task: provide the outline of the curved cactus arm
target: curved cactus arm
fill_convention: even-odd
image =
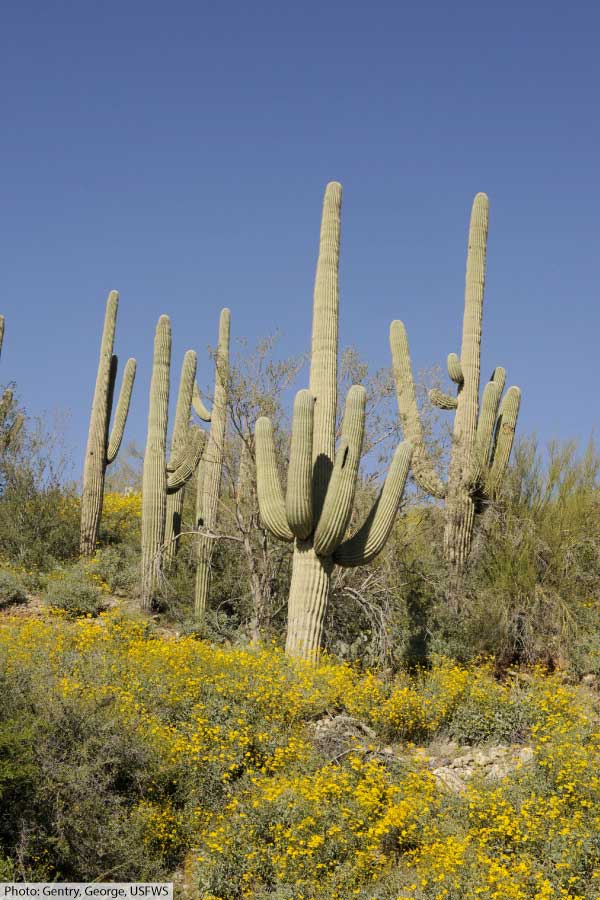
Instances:
[[[202,421],[211,422],[211,414],[206,407],[201,397],[197,383],[194,383],[192,401],[193,408],[196,414]]]
[[[295,537],[301,540],[307,539],[313,529],[312,502],[312,452],[314,409],[314,399],[308,390],[301,390],[296,395],[293,414],[291,443],[285,504],[287,522]]]
[[[415,478],[422,489],[436,498],[443,498],[446,494],[446,487],[436,472],[427,456],[423,438],[423,432],[416,401],[412,369],[405,326],[401,321],[397,320],[390,325],[390,341],[397,396],[402,429],[405,437],[413,446],[412,466]]]
[[[447,358],[447,366],[448,374],[451,380],[460,387],[464,381],[464,377],[459,356],[455,353],[451,352]]]
[[[276,537],[284,541],[292,541],[294,536],[287,522],[284,498],[278,472],[272,425],[269,419],[261,416],[256,422],[255,431],[255,443],[257,478],[257,494],[261,519],[266,528]]]
[[[367,564],[381,552],[390,534],[403,493],[413,453],[413,446],[405,440],[397,446],[387,477],[381,491],[363,525],[350,537],[339,546],[333,555],[334,562],[343,567],[353,567]]]
[[[458,403],[457,398],[442,392],[436,389],[431,389],[429,392],[429,398],[432,404],[438,408],[446,410],[456,409]]]
[[[321,556],[330,556],[343,539],[350,520],[356,487],[364,434],[366,395],[364,387],[353,384],[347,395],[343,420],[340,446],[336,455],[334,466],[319,521],[314,536],[314,551]]]
[[[501,394],[501,384],[491,379],[486,385],[484,389],[477,428],[473,462],[467,477],[468,486],[473,487],[481,483],[488,469],[493,437]]]
[[[137,364],[135,358],[129,358],[124,371],[116,410],[115,417],[108,444],[106,459],[107,464],[111,464],[116,457],[121,445],[130,404]]]
[[[521,399],[521,392],[518,387],[513,386],[508,389],[501,402],[495,431],[489,475],[485,486],[486,494],[491,497],[496,496],[507,467],[512,448]]]
[[[167,481],[167,493],[173,493],[181,489],[188,481],[196,469],[201,459],[206,439],[206,435],[200,428],[192,427],[188,442],[187,450],[181,462],[175,470],[168,474]]]

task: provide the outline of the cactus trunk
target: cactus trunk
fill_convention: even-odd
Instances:
[[[286,645],[286,651],[289,655],[304,659],[314,664],[318,661],[322,639],[323,625],[329,597],[330,581],[333,565],[332,557],[323,557],[316,554],[312,542],[296,540],[294,549],[292,575],[288,601],[288,625]]]
[[[150,610],[162,569],[161,553],[164,541],[167,491],[166,451],[169,393],[170,388],[169,381],[171,350],[171,328],[168,316],[161,316],[156,329],[150,394],[147,441],[144,459],[142,493],[142,581],[141,596],[142,608]]]
[[[194,385],[196,376],[197,360],[195,351],[187,351],[182,366],[174,426],[171,444],[171,464],[184,452],[189,442],[190,434],[190,418]],[[178,539],[181,529],[181,521],[185,492],[185,484],[178,489],[168,493],[166,507],[164,566],[168,568],[174,560],[178,547]]]
[[[220,317],[218,347],[217,346],[214,397],[210,431],[202,462],[202,477],[198,477],[196,516],[198,529],[213,533],[217,526],[218,506],[225,445],[227,414],[227,390],[229,371],[230,310],[223,309]],[[200,534],[198,540],[195,594],[195,616],[198,620],[203,617],[209,597],[211,564],[215,538],[205,534]]]

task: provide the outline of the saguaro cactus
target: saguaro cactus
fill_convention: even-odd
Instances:
[[[118,363],[117,357],[113,352],[118,304],[118,292],[111,291],[107,300],[99,363],[92,406],[83,477],[83,486],[81,504],[80,553],[85,556],[91,556],[95,550],[101,516],[106,468],[116,457],[121,444],[129,408],[137,361],[130,357],[125,368],[112,431],[109,433]]]
[[[15,448],[22,430],[25,419],[22,413],[14,411],[13,400],[13,390],[9,387],[5,389],[0,398],[0,424],[1,428],[0,441],[0,448],[4,451]],[[5,317],[0,314],[0,355],[2,350],[5,327]]]
[[[470,550],[476,510],[481,501],[495,497],[504,476],[512,447],[521,394],[518,387],[510,387],[501,401],[506,377],[505,369],[497,367],[485,387],[480,408],[479,401],[481,340],[489,209],[488,197],[481,192],[474,198],[469,231],[461,355],[450,353],[447,362],[448,375],[457,387],[456,397],[434,390],[430,392],[430,401],[439,408],[455,411],[451,457],[447,483],[442,481],[428,458],[423,439],[423,431],[417,408],[412,370],[405,327],[399,320],[391,324],[391,337],[394,369],[402,427],[405,437],[414,445],[413,468],[415,478],[424,491],[440,499],[445,498],[444,554],[456,572],[462,571]]]
[[[143,468],[142,501],[142,607],[149,610],[162,572],[168,493],[179,491],[193,473],[201,456],[204,442],[204,432],[195,428],[190,431],[188,422],[188,439],[181,441],[167,464],[166,453],[170,383],[171,329],[169,317],[162,315],[158,322],[155,335],[153,363],[150,393],[147,440]],[[180,389],[180,397],[186,395],[190,380],[194,383],[196,364],[195,352],[189,350],[184,360],[182,380],[186,385]]]
[[[347,395],[339,445],[335,448],[339,298],[338,285],[341,197],[341,185],[334,182],[328,185],[325,194],[314,295],[310,387],[295,396],[287,489],[284,497],[279,477],[271,421],[263,416],[257,421],[255,430],[258,498],[262,522],[276,538],[294,543],[292,578],[289,595],[286,652],[314,662],[318,659],[332,571],[335,565],[348,567],[366,564],[381,551],[390,533],[403,491],[413,448],[405,441],[398,446],[382,490],[365,521],[351,536],[345,537],[351,516],[363,439],[365,408],[365,392],[362,386],[353,385]]]
[[[215,369],[215,386],[210,431],[197,477],[196,520],[198,529],[214,533],[217,523],[218,504],[225,443],[227,411],[227,393],[229,374],[230,310],[226,308],[221,311]],[[214,538],[206,534],[200,534],[198,541],[195,595],[195,615],[198,620],[204,615],[209,593],[211,559],[214,546]]]

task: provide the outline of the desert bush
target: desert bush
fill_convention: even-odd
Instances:
[[[64,570],[55,570],[48,579],[45,591],[45,601],[49,606],[65,611],[68,615],[75,616],[89,615],[96,616],[104,606],[102,590],[97,581],[93,580],[83,564],[77,564],[70,569]]]
[[[99,548],[94,556],[86,565],[86,570],[97,577],[106,588],[113,594],[120,596],[130,596],[136,594],[140,576],[140,556],[137,548],[128,543],[122,543]]]
[[[4,569],[0,569],[0,607],[13,604],[26,602],[27,598],[27,592],[23,580],[11,571]]]

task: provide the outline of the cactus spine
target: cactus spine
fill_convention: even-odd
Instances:
[[[226,308],[221,311],[215,369],[215,385],[210,430],[197,478],[196,519],[198,529],[212,532],[216,530],[219,497],[225,445],[229,372],[230,317],[230,310]],[[215,540],[207,534],[200,534],[198,540],[195,594],[195,615],[197,619],[202,618],[207,604],[210,584],[211,559]],[[195,407],[198,412],[201,401],[198,394]]]
[[[107,300],[99,363],[92,406],[83,477],[81,508],[80,551],[83,556],[91,556],[95,551],[102,509],[105,475],[107,466],[114,461],[120,448],[129,408],[137,362],[132,357],[128,360],[125,368],[112,431],[108,434],[113,404],[118,362],[113,352],[118,304],[118,292],[111,291]]]
[[[171,330],[169,317],[163,315],[159,319],[155,334],[149,408],[147,441],[144,458],[142,492],[142,580],[141,595],[142,607],[149,610],[162,573],[168,493],[180,491],[196,468],[203,449],[203,431],[194,428],[186,441],[179,442],[168,463],[166,457],[169,395],[170,391]],[[195,377],[196,359],[194,352],[189,351],[184,360],[183,373],[185,384],[180,390],[180,396],[185,397],[191,371]]]
[[[427,456],[416,400],[406,332],[402,321],[393,322],[391,330],[392,352],[402,427],[405,435],[414,445],[413,470],[417,481],[424,491],[438,498],[445,498],[444,555],[456,572],[461,573],[470,551],[476,511],[481,500],[493,499],[499,489],[509,460],[520,403],[520,390],[516,387],[509,388],[501,402],[506,373],[501,367],[496,368],[484,390],[480,409],[479,399],[482,323],[489,210],[487,195],[480,193],[474,198],[469,230],[461,354],[449,353],[447,364],[449,377],[457,386],[457,397],[430,390],[431,403],[441,409],[455,410],[451,456],[447,484],[441,480]]]
[[[276,538],[294,543],[293,564],[288,606],[287,653],[314,662],[318,659],[332,571],[336,564],[349,567],[367,563],[380,552],[389,536],[406,481],[412,450],[408,441],[399,445],[380,495],[363,525],[345,539],[351,516],[363,440],[365,409],[365,390],[356,384],[350,388],[346,401],[339,446],[335,447],[339,297],[338,284],[341,199],[341,184],[331,182],[325,193],[314,295],[310,387],[295,396],[286,497],[280,483],[271,421],[263,416],[257,421],[255,430],[258,498],[262,522]]]

